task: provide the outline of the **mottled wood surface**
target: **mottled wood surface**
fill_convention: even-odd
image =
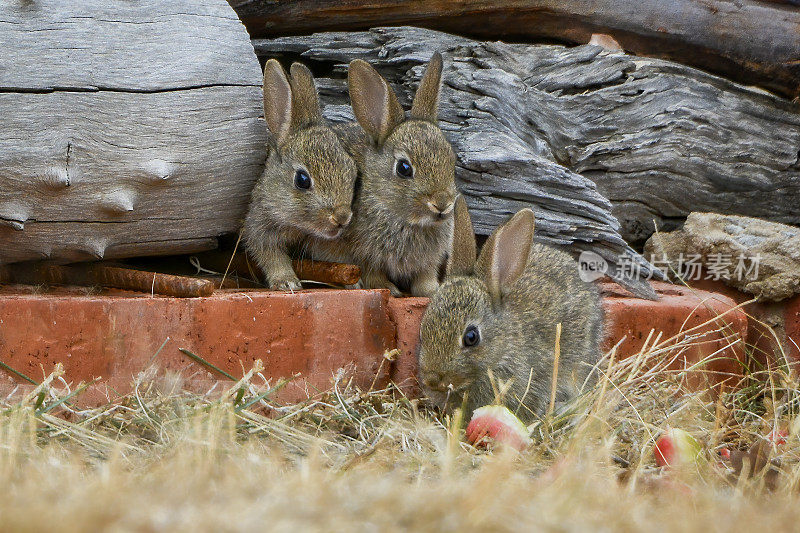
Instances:
[[[444,84],[439,123],[453,144],[457,157],[456,175],[460,191],[466,195],[477,233],[487,235],[511,214],[523,207],[532,207],[537,217],[536,239],[552,244],[563,246],[576,255],[585,250],[596,252],[609,261],[611,274],[622,264],[620,257],[627,254],[647,275],[650,266],[628,246],[619,234],[619,223],[611,212],[611,204],[597,189],[595,183],[558,163],[545,138],[538,137],[562,119],[552,114],[546,123],[527,115],[526,105],[533,103],[524,87],[510,82],[509,73],[494,69],[485,70],[483,82],[499,92],[494,97],[480,86],[470,87],[482,75],[478,66],[481,43],[426,30],[411,28],[394,28],[362,33],[325,33],[312,36],[253,41],[257,52],[264,57],[302,57],[319,75],[317,79],[326,116],[333,121],[353,120],[346,93],[346,65],[352,59],[361,58],[371,62],[394,86],[401,101],[407,108],[426,62],[437,48],[445,53]],[[632,279],[626,286],[643,296],[654,297],[651,289],[639,279]]]
[[[526,204],[537,212],[539,236],[546,241],[602,251],[605,257],[625,250],[621,237],[640,244],[654,231],[653,220],[663,229],[676,228],[692,210],[744,214],[792,224],[800,224],[800,107],[785,100],[675,63],[611,52],[589,45],[573,47],[482,42],[417,28],[384,28],[367,32],[331,33],[253,41],[262,57],[300,57],[325,78],[319,79],[330,118],[347,117],[344,77],[347,62],[358,57],[371,62],[394,84],[406,105],[419,78],[422,66],[435,49],[446,56],[441,121],[459,155],[457,174],[480,233],[486,234],[507,214]]]
[[[225,0],[112,0],[38,0],[0,3],[0,185],[0,263],[39,259],[78,260],[199,251],[215,247],[217,235],[237,231],[253,184],[263,166],[266,129],[261,118],[261,73],[246,31]]]
[[[800,95],[800,4],[797,0],[774,0],[769,3],[759,0],[383,0],[379,2],[368,0],[229,0],[241,17],[253,37],[271,37],[308,34],[321,31],[366,30],[373,27],[406,24],[451,32],[475,38],[516,42],[555,40],[576,44],[587,43],[592,33],[610,33],[626,50],[638,54],[669,59],[708,70],[748,84],[756,84],[791,97]]]

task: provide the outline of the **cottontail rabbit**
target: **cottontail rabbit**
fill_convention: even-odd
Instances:
[[[360,178],[353,205],[353,221],[336,243],[312,239],[309,249],[314,258],[355,263],[362,267],[361,285],[365,288],[388,288],[396,297],[402,293],[396,285],[407,286],[411,295],[431,295],[438,286],[439,270],[445,259],[453,231],[452,210],[457,193],[454,180],[455,156],[451,146],[436,123],[442,70],[442,56],[436,52],[430,61],[414,98],[408,119],[393,91],[376,70],[363,60],[355,60],[349,65],[348,80],[351,102],[358,124],[348,124],[337,131],[358,165]]]
[[[271,289],[286,290],[300,289],[302,285],[293,271],[288,251],[309,236],[324,240],[337,239],[351,220],[351,207],[357,175],[356,165],[335,133],[323,120],[312,74],[306,67],[298,63],[292,64],[289,79],[277,60],[271,59],[265,64],[263,89],[265,118],[273,138],[269,144],[265,170],[254,188],[248,213],[244,225],[244,235],[247,248],[263,271]]]
[[[557,324],[562,325],[556,399],[559,405],[573,397],[586,380],[599,357],[602,332],[602,309],[597,288],[580,280],[577,264],[567,253],[533,242],[534,213],[524,208],[498,228],[484,245],[473,269],[468,266],[475,256],[474,236],[470,228],[455,231],[456,238],[472,235],[473,243],[455,243],[450,265],[454,275],[449,275],[433,297],[422,319],[419,364],[420,383],[430,399],[441,407],[460,406],[466,393],[466,417],[480,406],[492,403],[495,397],[488,370],[499,380],[513,380],[503,401],[524,420],[531,420],[545,412],[550,402]],[[465,224],[457,206],[456,225],[463,228]]]

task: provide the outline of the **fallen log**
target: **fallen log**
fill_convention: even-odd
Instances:
[[[619,224],[611,212],[611,205],[592,181],[557,163],[545,140],[536,137],[547,124],[532,123],[527,107],[534,104],[522,86],[512,81],[512,75],[501,70],[486,70],[487,77],[475,87],[468,86],[481,75],[480,61],[490,58],[480,52],[482,43],[418,28],[393,28],[364,33],[331,33],[253,41],[257,51],[261,56],[301,55],[312,68],[330,73],[333,66],[333,77],[319,76],[317,80],[327,116],[334,121],[352,120],[352,113],[347,103],[345,72],[347,63],[354,58],[368,59],[394,85],[403,104],[408,106],[422,68],[435,49],[443,50],[447,59],[439,123],[453,144],[457,155],[457,176],[460,191],[465,195],[478,233],[487,235],[511,214],[523,207],[531,207],[537,216],[537,240],[566,247],[577,256],[582,251],[592,251],[605,258],[609,275],[616,276],[626,264],[641,270],[619,281],[641,296],[654,298],[655,294],[641,278],[653,274],[649,264],[631,249],[619,234]],[[541,115],[546,121],[557,123],[563,118],[556,113]],[[496,95],[480,98],[481,89],[486,95],[488,85]]]
[[[72,0],[37,0],[36,2],[0,2],[0,122],[0,263],[45,259],[77,261],[192,252],[215,248],[217,235],[237,232],[253,184],[264,166],[266,130],[262,119],[261,73],[246,31],[229,5],[222,0]]]
[[[749,84],[759,85],[789,97],[800,96],[800,11],[797,0],[783,0],[779,3],[766,3],[756,0],[731,1],[727,0],[535,0],[393,0],[378,2],[362,0],[229,0],[253,37],[272,37],[338,30],[365,30],[379,26],[406,24],[451,32],[483,39],[529,42],[534,40],[551,39],[577,44],[587,43],[593,33],[608,33],[627,50],[636,54],[669,59],[704,69]]]
[[[395,86],[402,102],[407,106],[424,64],[435,49],[445,54],[445,69],[440,118],[458,156],[457,176],[481,235],[489,233],[504,216],[525,205],[534,208],[542,241],[596,251],[610,261],[626,250],[617,228],[628,242],[641,244],[658,228],[668,230],[678,227],[692,210],[746,215],[791,224],[800,224],[800,107],[783,99],[688,67],[661,60],[636,57],[590,45],[572,47],[482,42],[418,28],[380,28],[369,32],[329,33],[253,41],[259,56],[301,58],[324,77],[319,79],[327,116],[337,121],[349,118],[344,78],[348,61],[358,57],[371,62]]]

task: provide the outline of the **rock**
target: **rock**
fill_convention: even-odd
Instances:
[[[718,279],[733,287],[756,296],[759,301],[779,301],[800,293],[800,228],[783,224],[747,217],[712,213],[691,213],[682,229],[673,232],[654,234],[645,244],[645,256],[674,273],[681,273],[685,279],[695,275],[700,271],[688,272],[687,267],[701,266],[706,279]]]

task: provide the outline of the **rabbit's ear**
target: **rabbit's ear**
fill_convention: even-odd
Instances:
[[[306,66],[299,63],[292,63],[290,70],[290,84],[292,92],[292,110],[291,131],[295,131],[313,124],[322,122],[322,115],[317,91],[312,73]]]
[[[403,110],[398,101],[394,92],[387,83],[373,67],[363,60],[353,60],[350,64],[348,70],[348,85],[352,108],[358,122],[370,137],[376,141],[378,145],[382,145],[393,129],[405,119]]]
[[[467,205],[462,195],[459,195],[456,199],[454,209],[454,229],[451,250],[448,258],[446,275],[465,276],[472,274],[475,265],[476,255],[476,240],[472,223],[469,213]]]
[[[526,208],[519,211],[512,218],[496,229],[484,245],[476,265],[476,273],[483,277],[494,303],[498,304],[508,289],[523,273],[528,263],[534,233],[535,217],[531,210]]]
[[[442,57],[439,52],[435,52],[428,64],[422,79],[415,95],[410,113],[410,117],[436,123],[438,116],[438,104],[441,85],[442,65]]]
[[[292,120],[292,90],[284,70],[278,61],[270,58],[265,65],[263,87],[264,113],[266,122],[278,145],[284,142],[289,133]]]

